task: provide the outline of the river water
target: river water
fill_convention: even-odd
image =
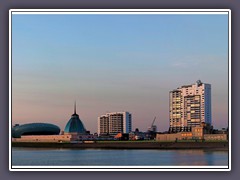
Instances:
[[[25,148],[14,147],[12,150],[12,165],[15,166],[58,166],[129,166],[179,166],[228,166],[228,151],[199,150],[131,150],[120,150],[98,149],[53,149],[31,148]]]

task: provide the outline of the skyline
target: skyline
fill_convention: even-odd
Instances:
[[[107,112],[126,111],[132,113],[132,130],[138,128],[143,132],[151,125],[153,118],[157,117],[155,123],[160,131],[168,130],[169,124],[169,91],[186,84],[193,84],[199,79],[212,85],[212,110],[213,126],[217,128],[227,127],[228,119],[228,15],[222,15],[23,15],[12,15],[12,98],[13,102],[12,115],[13,124],[18,123],[22,124],[30,122],[49,122],[57,125],[63,130],[73,111],[73,102],[77,101],[77,113],[87,129],[93,133],[97,131],[97,117]]]

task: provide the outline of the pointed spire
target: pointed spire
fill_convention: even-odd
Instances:
[[[75,115],[76,113],[76,102],[75,100],[74,112]]]

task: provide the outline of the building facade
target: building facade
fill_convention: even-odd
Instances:
[[[132,115],[128,112],[110,112],[112,113],[108,113],[99,117],[98,118],[98,134],[101,135],[115,135],[119,133],[129,133],[132,129]]]
[[[166,142],[167,141],[187,141],[191,140],[196,141],[227,141],[228,139],[227,134],[205,134],[204,131],[204,127],[202,126],[198,126],[200,127],[192,127],[192,128],[190,132],[181,132],[169,134],[159,134],[159,132],[156,136],[156,141]]]
[[[195,84],[187,85],[182,86],[172,91],[170,91],[169,96],[169,112],[170,126],[169,131],[172,132],[191,131],[192,126],[193,127],[200,126],[202,122],[210,125],[212,124],[211,105],[211,86],[210,84],[202,83],[199,79]]]
[[[24,135],[20,137],[22,138],[12,138],[12,142],[45,142],[60,143],[79,142],[84,141],[88,141],[97,140],[97,136],[89,134],[90,135],[86,135],[75,133],[76,134],[72,133],[71,134],[53,135]]]

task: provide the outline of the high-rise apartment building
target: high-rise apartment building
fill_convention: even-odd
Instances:
[[[199,126],[203,123],[205,123],[211,125],[212,121],[211,110],[211,86],[210,84],[202,83],[199,79],[195,84],[187,85],[182,86],[172,91],[170,91],[169,95],[169,113],[170,125],[169,132],[191,131],[191,127],[194,127]]]
[[[115,135],[121,132],[124,133],[128,133],[131,131],[132,127],[132,117],[130,113],[128,112],[110,112],[112,113],[108,113],[99,117],[98,118],[98,134],[101,135],[105,135],[109,134],[110,135]]]

